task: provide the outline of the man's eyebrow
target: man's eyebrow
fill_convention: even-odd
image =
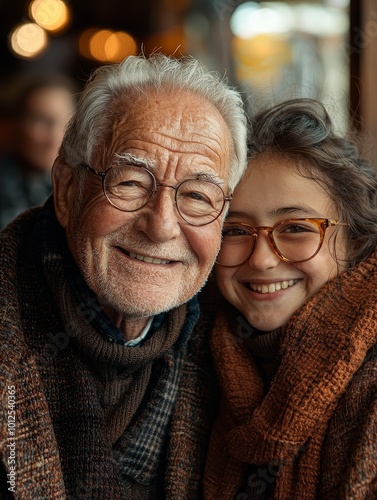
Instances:
[[[207,181],[212,182],[219,185],[224,184],[226,181],[214,173],[210,172],[201,171],[196,173],[190,174],[194,177],[198,178],[199,180],[203,180]]]
[[[138,157],[130,153],[116,153],[114,156],[117,165],[126,164],[130,165],[139,166],[152,170],[156,170],[157,166],[155,161],[142,157]],[[213,172],[205,171],[196,172],[190,173],[188,177],[192,177],[197,178],[201,180],[205,180],[220,185],[225,183],[226,181]]]
[[[146,158],[136,156],[130,153],[116,153],[114,156],[116,164],[120,165],[125,164],[143,167],[152,170],[156,168],[156,162]]]

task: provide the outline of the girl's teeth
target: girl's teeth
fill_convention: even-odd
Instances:
[[[267,284],[250,284],[250,288],[254,291],[257,291],[264,294],[267,293],[272,293],[276,291],[278,291],[282,289],[286,289],[291,286],[297,282],[297,280],[291,280],[287,281],[284,281],[275,283]]]

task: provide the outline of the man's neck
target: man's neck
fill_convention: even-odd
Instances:
[[[142,331],[149,321],[149,317],[141,318],[134,318],[126,317],[122,314],[117,312],[110,308],[104,307],[104,311],[107,316],[111,319],[115,326],[121,330],[124,334],[126,342],[134,339],[138,337]]]

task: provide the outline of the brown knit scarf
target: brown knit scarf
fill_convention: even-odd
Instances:
[[[213,432],[207,462],[204,483],[204,496],[205,500],[232,499],[245,479],[248,464],[260,465],[279,464],[279,471],[273,498],[311,500],[317,497],[320,471],[320,455],[329,419],[352,377],[362,364],[369,349],[377,343],[377,260],[375,254],[354,269],[344,273],[323,287],[320,292],[295,314],[282,333],[283,337],[280,353],[282,357],[282,362],[267,394],[263,396],[263,384],[256,367],[243,343],[237,337],[237,318],[231,315],[230,308],[222,310],[217,319],[212,335],[212,348],[222,393],[222,405]]]

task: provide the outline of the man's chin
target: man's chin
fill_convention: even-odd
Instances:
[[[177,299],[167,302],[165,296],[165,300],[157,300],[145,302],[139,301],[126,302],[122,301],[120,302],[105,298],[101,298],[99,301],[105,313],[110,319],[121,316],[126,320],[128,319],[133,320],[144,319],[162,313],[167,312],[181,305],[189,300],[190,298],[181,300]]]

